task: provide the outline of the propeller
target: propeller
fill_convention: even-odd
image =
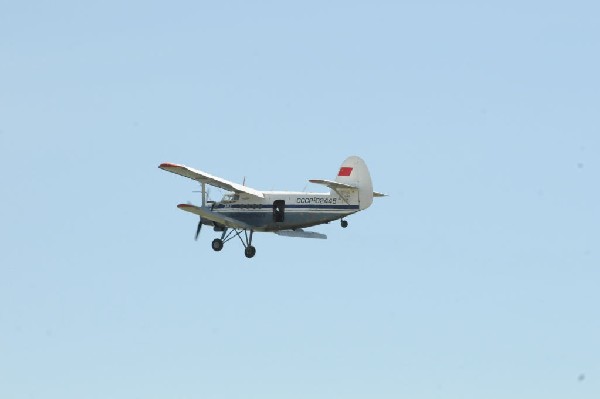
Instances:
[[[197,240],[199,236],[202,226],[202,220],[200,217],[200,220],[198,224],[195,236],[195,240]]]

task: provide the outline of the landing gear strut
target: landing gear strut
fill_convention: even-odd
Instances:
[[[212,249],[215,251],[221,251],[225,243],[233,238],[237,236],[245,247],[244,253],[247,258],[251,258],[255,256],[256,252],[256,248],[250,244],[252,244],[253,230],[250,230],[249,236],[246,229],[228,229],[226,228],[223,232],[221,238],[214,239],[212,242]],[[243,238],[241,237],[243,232]]]
[[[348,221],[341,219],[341,226],[342,228],[346,228],[348,225]]]

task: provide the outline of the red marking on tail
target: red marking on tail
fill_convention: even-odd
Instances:
[[[353,168],[351,167],[341,167],[339,171],[338,176],[344,176],[342,177],[350,176],[353,170]]]

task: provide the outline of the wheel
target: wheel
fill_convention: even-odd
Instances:
[[[223,247],[224,244],[222,240],[220,239],[214,239],[212,242],[212,249],[215,251],[221,251]]]
[[[256,253],[256,248],[250,245],[245,248],[245,256],[248,258],[252,258]]]
[[[341,226],[342,228],[346,228],[348,225],[348,221],[344,220],[341,220]]]

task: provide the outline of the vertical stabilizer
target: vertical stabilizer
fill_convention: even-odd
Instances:
[[[372,204],[373,198],[373,187],[369,171],[364,161],[359,156],[350,156],[342,163],[335,181],[340,183],[353,185],[359,188],[358,198],[359,202],[359,206],[361,210],[368,208]]]

